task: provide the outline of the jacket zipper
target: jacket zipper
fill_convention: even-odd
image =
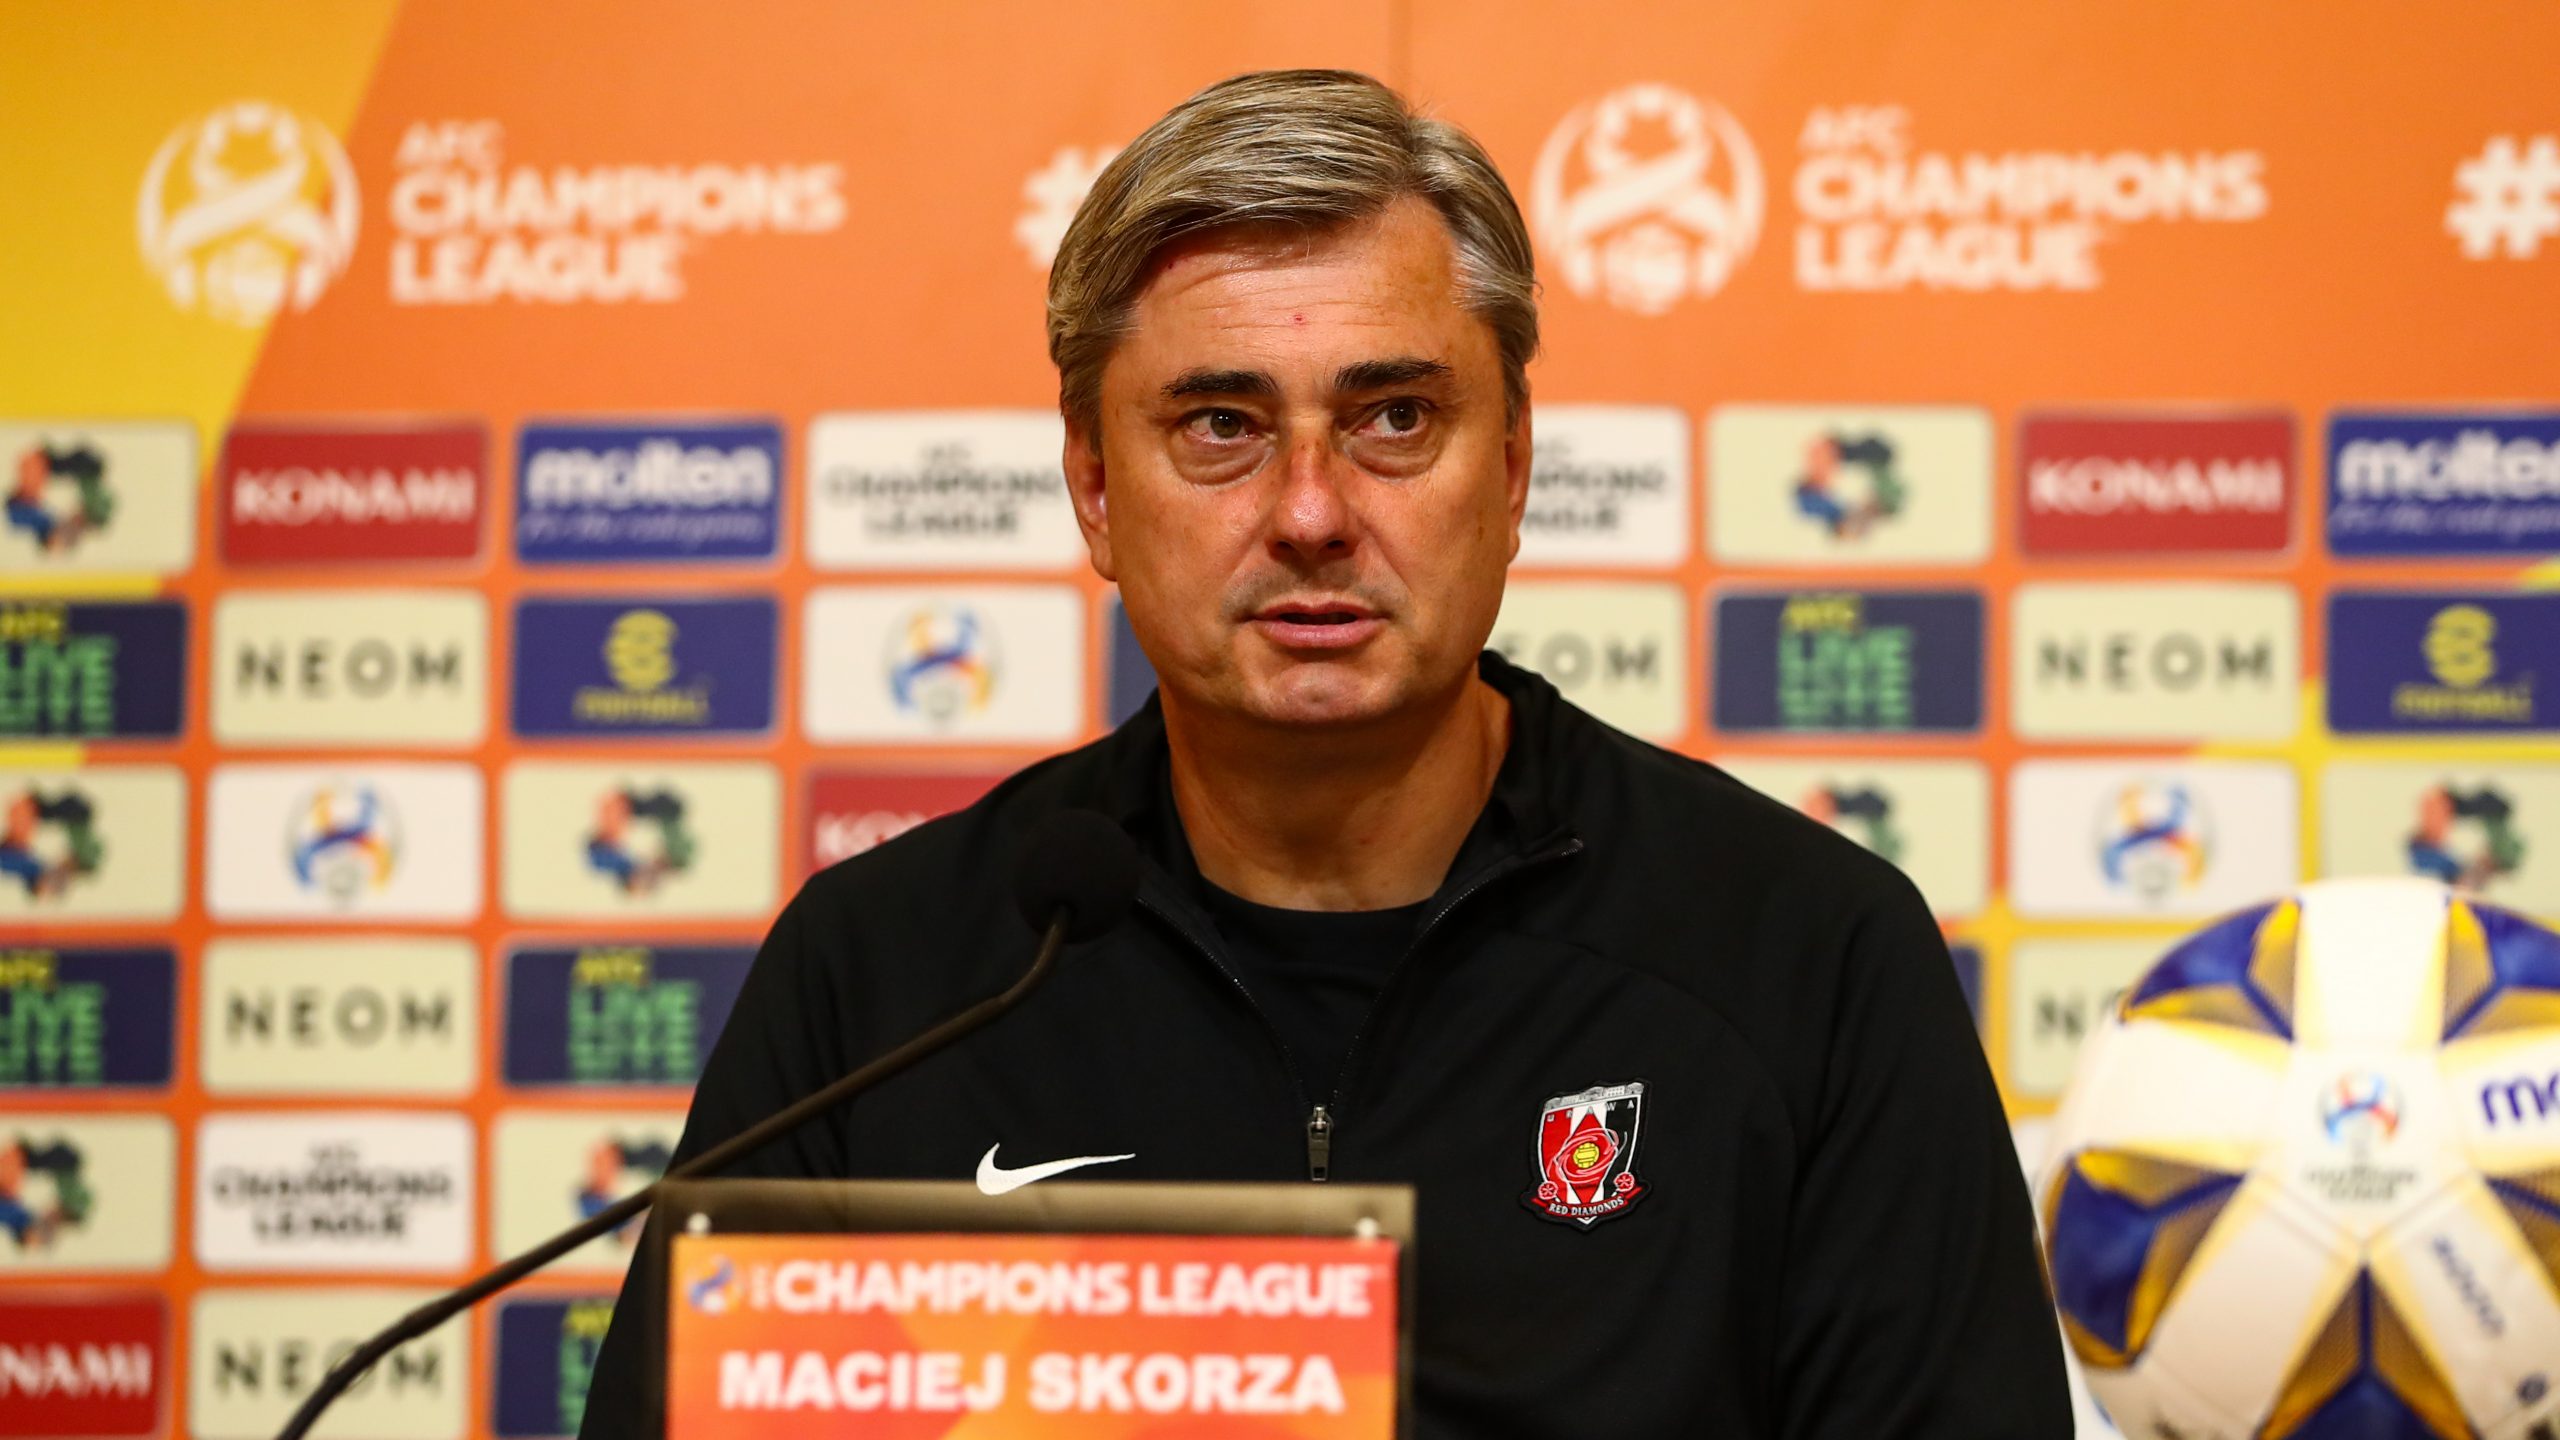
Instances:
[[[1568,835],[1541,849],[1488,866],[1425,919],[1380,988],[1378,998],[1354,1035],[1327,1099],[1332,1107],[1339,1107],[1343,1083],[1355,1072],[1372,1022],[1385,1007],[1395,984],[1408,970],[1415,955],[1442,921],[1477,893],[1495,881],[1579,853],[1584,845],[1578,837]],[[1310,1180],[1326,1180],[1334,1134],[1338,1124],[1326,1103],[1314,1106],[1309,1123]]]
[[[1312,1102],[1306,1081],[1277,1029],[1221,955],[1171,913],[1142,894],[1136,903],[1181,936],[1226,979],[1261,1025],[1281,1059],[1302,1104],[1309,1106],[1304,1132],[1308,1179],[1316,1184],[1328,1181],[1338,1122],[1333,1113],[1344,1077],[1353,1072],[1368,1031],[1368,1021],[1382,1008],[1390,990],[1430,934],[1451,913],[1491,883],[1534,866],[1574,855],[1583,848],[1580,838],[1569,835],[1539,851],[1509,858],[1485,868],[1425,919],[1381,987],[1378,1001],[1352,1039],[1341,1074],[1336,1075],[1324,1102]]]
[[[1300,1104],[1310,1104],[1308,1086],[1281,1034],[1222,956],[1172,913],[1141,893],[1135,904],[1154,916],[1180,937],[1229,982],[1262,1029],[1278,1055]],[[1323,1105],[1313,1105],[1307,1124],[1307,1148],[1310,1179],[1323,1180],[1329,1164],[1331,1122]]]

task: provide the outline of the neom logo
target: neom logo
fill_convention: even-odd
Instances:
[[[362,1049],[388,1041],[449,1040],[455,1037],[454,994],[404,986],[386,989],[360,985],[334,992],[315,985],[285,987],[251,986],[229,992],[222,999],[223,1035],[227,1043],[311,1047],[336,1045]]]
[[[234,686],[241,693],[323,700],[342,696],[369,699],[456,692],[464,684],[465,651],[459,643],[364,638],[342,645],[321,636],[299,640],[246,641],[235,654]]]
[[[1640,635],[1603,635],[1566,631],[1537,634],[1524,627],[1494,632],[1487,644],[1507,659],[1539,674],[1568,694],[1594,686],[1663,684],[1667,676],[1660,637]]]
[[[2180,632],[2146,635],[2133,630],[2095,635],[2040,637],[2037,643],[2035,677],[2038,683],[2126,691],[2149,688],[2169,692],[2245,687],[2264,689],[2277,683],[2274,641],[2265,635],[2200,635]]]
[[[294,1337],[271,1340],[214,1340],[211,1382],[217,1395],[297,1399],[309,1393],[337,1362],[353,1351],[360,1341],[349,1338],[322,1340]],[[441,1395],[446,1382],[441,1350],[414,1344],[395,1350],[347,1389],[351,1398],[381,1387],[397,1395]]]

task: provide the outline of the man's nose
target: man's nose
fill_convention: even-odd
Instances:
[[[1338,558],[1351,550],[1357,524],[1343,487],[1352,474],[1349,462],[1324,438],[1312,437],[1292,445],[1286,454],[1279,491],[1274,503],[1270,525],[1271,543],[1276,557],[1309,562]]]

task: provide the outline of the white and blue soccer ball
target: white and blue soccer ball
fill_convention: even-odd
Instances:
[[[2355,879],[2314,883],[2287,900],[2231,916],[2178,943],[2137,982],[2091,1036],[2054,1124],[2036,1192],[2063,1330],[2097,1401],[2127,1437],[2164,1440],[2560,1440],[2560,933],[2427,879]]]

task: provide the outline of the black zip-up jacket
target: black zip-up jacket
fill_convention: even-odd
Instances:
[[[1170,799],[1165,731],[1154,703],[1105,739],[1023,770],[980,802],[813,876],[775,924],[701,1078],[678,1159],[702,1150],[1019,976],[1033,943],[1009,896],[1010,861],[1035,818],[1071,806],[1119,818],[1148,855],[1136,913],[1115,933],[1065,952],[1056,975],[1016,1013],[759,1154],[740,1173],[779,1177],[969,1178],[991,1144],[1014,1167],[1065,1156],[1135,1154],[1077,1179],[1410,1182],[1418,1192],[1413,1428],[1417,1436],[1750,1440],[2066,1440],[2073,1429],[2057,1333],[2005,1117],[1938,929],[1911,885],[1886,862],[1711,767],[1627,738],[1566,703],[1545,681],[1487,654],[1479,673],[1511,700],[1512,738],[1494,790],[1337,1077],[1299,1074],[1219,948]],[[647,1324],[615,1323],[593,1374],[584,1437],[655,1437],[659,1422],[636,1405]],[[1640,1082],[1640,1109],[1601,1100],[1607,1138],[1555,1163],[1598,1166],[1593,1185],[1542,1191],[1550,1100]]]

